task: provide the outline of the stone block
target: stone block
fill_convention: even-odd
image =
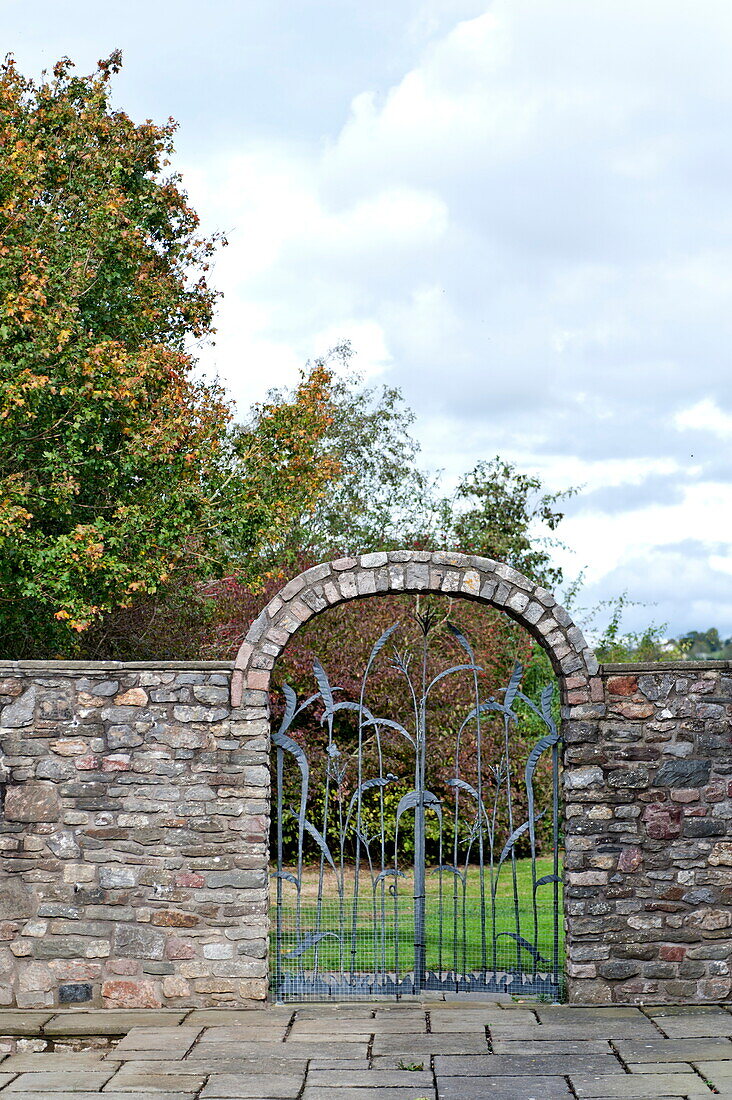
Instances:
[[[46,822],[55,822],[59,820],[61,809],[59,794],[56,786],[51,782],[43,780],[30,780],[24,783],[6,788],[5,800],[5,816],[7,820],[27,823]]]
[[[675,788],[687,788],[702,787],[708,783],[711,769],[711,760],[689,759],[665,761],[660,767],[654,778],[654,785],[659,787],[664,786]]]
[[[102,986],[102,997],[106,1007],[117,1008],[162,1008],[162,1002],[155,982],[144,980],[135,981],[131,980],[114,979],[105,981]]]
[[[119,924],[114,930],[114,950],[117,955],[137,959],[144,959],[163,960],[165,948],[165,937],[160,933],[132,924]]]
[[[33,722],[37,692],[36,684],[32,684],[19,696],[11,703],[4,706],[0,715],[0,726],[7,728],[18,728],[29,725]]]
[[[60,985],[58,991],[59,1000],[60,1004],[66,1004],[87,1002],[92,999],[92,985],[89,983],[70,983]]]

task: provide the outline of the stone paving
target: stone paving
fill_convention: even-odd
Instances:
[[[694,1100],[715,1095],[732,1099],[732,1006],[578,1008],[535,1003],[414,1001],[400,1004],[377,1003],[273,1006],[260,1010],[207,1009],[62,1012],[0,1010],[0,1100],[197,1100],[396,1100],[564,1100]]]

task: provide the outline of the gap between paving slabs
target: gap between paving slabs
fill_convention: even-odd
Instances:
[[[21,1100],[96,1100],[227,1100],[364,1100],[378,1093],[380,1100],[469,1100],[478,1096],[498,1100],[628,1100],[697,1099],[704,1096],[732,1097],[732,1014],[726,1006],[710,1006],[584,1009],[540,1004],[434,1003],[398,1005],[366,1003],[333,1005],[291,1005],[259,1010],[193,1009],[178,1012],[149,1010],[45,1012],[0,1009],[0,1032],[29,1045],[37,1037],[47,1045],[45,1051],[10,1055],[0,1062],[0,1093]],[[583,1045],[583,1055],[566,1047]]]

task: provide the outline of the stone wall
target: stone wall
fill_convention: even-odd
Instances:
[[[568,935],[568,982],[571,1000],[588,1003],[712,1002],[730,999],[732,953],[732,668],[728,662],[606,666],[601,672],[605,690],[604,717],[588,722],[568,721],[565,731],[565,810],[566,814],[565,907]]]
[[[268,917],[268,690],[271,668],[290,637],[305,620],[336,603],[389,591],[439,591],[499,607],[527,627],[548,649],[562,686],[565,743],[566,909],[569,998],[577,1004],[729,1000],[732,945],[732,667],[728,663],[599,668],[581,633],[550,595],[503,565],[460,555],[398,552],[321,565],[289,583],[252,625],[235,665],[21,663],[0,664],[0,1004],[33,1007],[78,1003],[111,1007],[261,1004],[267,989]]]
[[[0,741],[4,767],[0,829],[0,1004],[27,1007],[80,1003],[110,1007],[239,1004],[262,1000],[266,994],[268,922],[267,899],[268,729],[266,719],[242,724],[229,706],[230,668],[201,664],[161,666],[24,662],[0,665]]]

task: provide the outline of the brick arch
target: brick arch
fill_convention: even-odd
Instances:
[[[547,652],[561,686],[564,719],[581,719],[593,713],[604,697],[596,657],[566,610],[546,591],[509,566],[486,558],[446,552],[395,551],[372,553],[356,558],[345,558],[311,568],[289,581],[254,620],[237,654],[231,685],[231,706],[243,709],[242,720],[267,718],[271,672],[276,660],[300,626],[322,611],[348,601],[397,593],[435,593],[479,602],[506,613],[528,631]]]

